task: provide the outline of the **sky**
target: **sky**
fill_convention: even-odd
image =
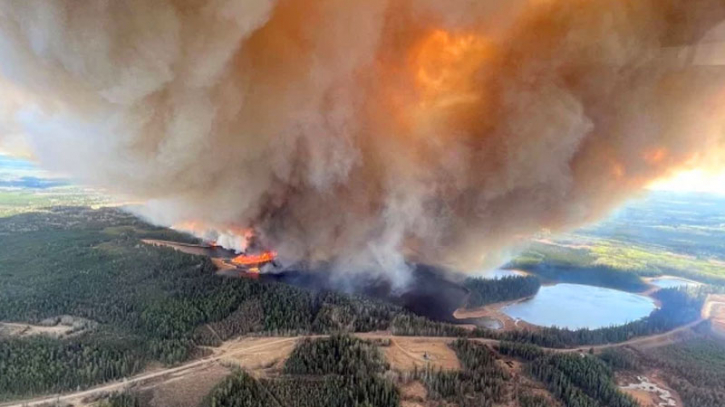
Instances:
[[[714,171],[699,169],[695,169],[679,172],[670,178],[657,181],[651,184],[647,189],[654,190],[661,190],[683,192],[704,192],[725,195],[725,170],[719,171]]]

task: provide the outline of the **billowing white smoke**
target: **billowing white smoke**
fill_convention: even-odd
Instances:
[[[708,65],[693,47],[724,16],[722,0],[451,0],[277,0],[96,0],[8,0],[0,2],[0,84],[5,98],[0,103],[0,127],[16,145],[19,133],[43,166],[148,202],[145,214],[164,224],[193,220],[211,225],[254,226],[265,243],[277,249],[283,262],[327,263],[341,270],[378,271],[404,281],[405,259],[469,268],[500,261],[500,255],[520,239],[545,228],[557,230],[593,220],[656,177],[711,157],[721,150],[725,75],[721,67]]]

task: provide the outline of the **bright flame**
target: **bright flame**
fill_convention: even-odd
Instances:
[[[257,266],[266,263],[274,261],[276,257],[276,253],[272,251],[266,251],[256,254],[243,254],[236,257],[231,260],[232,264],[243,266],[248,266],[252,265]]]

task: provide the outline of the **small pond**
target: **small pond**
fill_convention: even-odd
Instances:
[[[509,316],[538,326],[555,326],[573,329],[586,328],[593,329],[623,324],[648,316],[656,307],[654,300],[648,297],[607,288],[573,284],[558,284],[550,286],[543,286],[534,298],[504,307],[502,311]]]
[[[657,287],[664,288],[671,288],[687,286],[695,286],[701,284],[693,281],[675,277],[657,277],[659,278],[654,278],[649,282]]]

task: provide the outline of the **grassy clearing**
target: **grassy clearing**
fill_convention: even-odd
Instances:
[[[0,218],[19,214],[23,213],[36,212],[52,206],[95,206],[107,204],[111,202],[109,198],[82,188],[71,186],[65,186],[61,187],[51,188],[41,190],[25,189],[0,189]]]

